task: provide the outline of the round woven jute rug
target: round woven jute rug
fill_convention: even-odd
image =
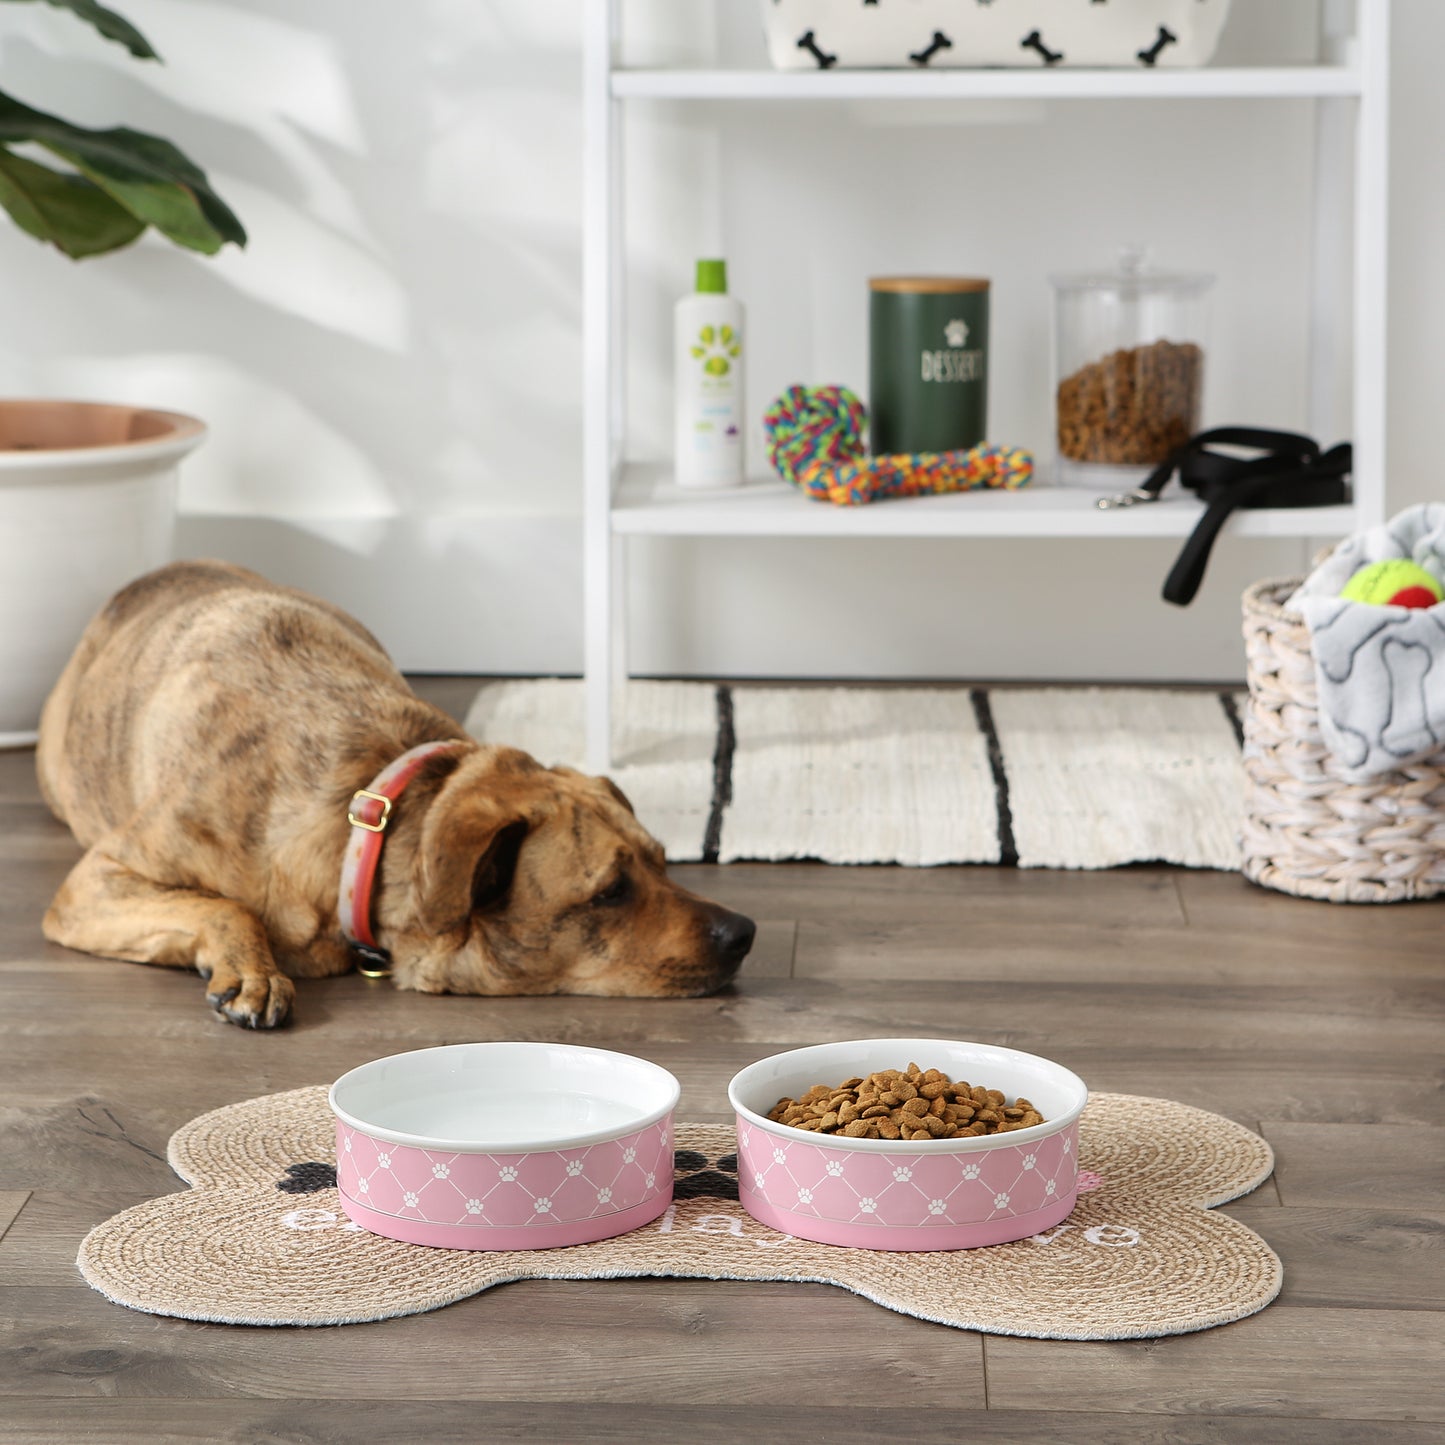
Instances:
[[[1261,1238],[1212,1207],[1253,1190],[1270,1175],[1274,1160],[1267,1142],[1230,1120],[1177,1103],[1123,1095],[1095,1095],[1081,1120],[1079,1204],[1064,1224],[1017,1243],[957,1252],[891,1253],[817,1245],[760,1226],[738,1204],[734,1130],[722,1125],[678,1125],[674,1203],[658,1221],[619,1238],[570,1248],[501,1253],[425,1248],[370,1235],[346,1219],[335,1186],[334,1125],[323,1086],[250,1100],[200,1116],[170,1140],[169,1161],[192,1188],[125,1210],[94,1229],[81,1245],[77,1267],[93,1287],[118,1304],[153,1313],[215,1323],[300,1326],[373,1321],[432,1310],[515,1280],[644,1277],[809,1281],[835,1284],[897,1311],[953,1327],[1005,1335],[1088,1340],[1147,1338],[1200,1330],[1248,1316],[1271,1302],[1282,1285],[1281,1263]]]

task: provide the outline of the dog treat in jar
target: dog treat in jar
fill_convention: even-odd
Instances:
[[[1205,350],[1204,341],[1206,297],[1214,278],[1201,273],[1161,273],[1147,268],[1142,251],[1124,250],[1117,272],[1053,276],[1057,482],[1117,491],[1137,486],[1151,469],[1200,429]]]

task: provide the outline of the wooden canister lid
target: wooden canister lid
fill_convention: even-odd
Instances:
[[[869,281],[870,290],[883,292],[953,294],[987,291],[991,282],[985,278],[929,276],[897,276],[893,277],[872,277]]]

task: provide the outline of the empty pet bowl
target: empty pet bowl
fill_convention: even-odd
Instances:
[[[673,1113],[681,1088],[671,1073],[641,1058],[590,1048],[549,1043],[489,1042],[431,1048],[375,1060],[348,1072],[332,1086],[329,1098],[337,1120],[338,1187],[347,1216],[369,1231],[411,1243],[442,1247],[508,1250],[570,1246],[610,1238],[646,1224],[664,1213],[672,1197]]]
[[[728,1094],[737,1115],[739,1189],[742,1206],[761,1223],[789,1234],[822,1243],[883,1250],[955,1250],[1015,1241],[1052,1227],[1070,1215],[1077,1197],[1077,1124],[1088,1097],[1084,1083],[1068,1069],[1035,1055],[978,1043],[908,1038],[859,1040],[804,1048],[765,1058],[736,1074]],[[999,1135],[911,1142],[862,1139],[800,1131],[766,1118],[781,1097],[798,1097],[816,1084],[835,1085],[852,1076],[905,1067],[911,1062],[1014,1097],[1026,1096],[1044,1116],[1044,1124]]]

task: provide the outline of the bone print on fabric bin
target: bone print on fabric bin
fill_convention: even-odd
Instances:
[[[1262,1183],[1273,1165],[1268,1145],[1245,1128],[1206,1112],[1162,1100],[1095,1095],[1079,1122],[1079,1203],[1067,1220],[1030,1238],[991,1248],[898,1255],[810,1243],[758,1224],[737,1201],[739,1161],[734,1126],[677,1125],[673,1203],[659,1219],[624,1236],[569,1249],[494,1252],[423,1247],[372,1235],[348,1219],[325,1175],[336,1135],[324,1085],[247,1101],[199,1117],[173,1135],[168,1158],[192,1187],[125,1211],[97,1227],[82,1243],[77,1262],[84,1279],[109,1299],[140,1311],[222,1323],[311,1326],[381,1320],[455,1304],[501,1283],[524,1278],[597,1278],[600,1297],[614,1276],[830,1282],[896,1311],[955,1328],[1060,1339],[1146,1338],[1206,1328],[1257,1312],[1276,1296],[1282,1277],[1278,1259],[1253,1232],[1212,1208]],[[485,1310],[485,1296],[463,1307]]]
[[[1152,68],[1201,66],[1211,59],[1229,10],[1228,0],[992,0],[762,0],[761,9],[772,63],[776,69],[823,71],[841,68],[1076,67]]]

